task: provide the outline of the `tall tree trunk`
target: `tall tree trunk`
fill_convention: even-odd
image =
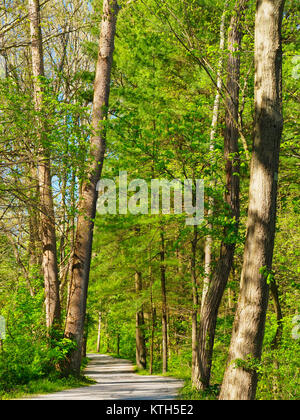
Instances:
[[[45,287],[46,324],[49,329],[55,324],[59,324],[60,318],[59,284],[57,258],[54,207],[52,193],[50,163],[50,155],[48,150],[43,144],[45,131],[43,122],[38,116],[39,137],[38,166],[39,195],[40,215],[40,233],[42,244],[43,253],[42,258],[42,265]],[[34,91],[35,109],[38,114],[42,111],[43,103],[43,88],[41,79],[44,75],[43,49],[40,16],[40,9],[39,0],[29,0],[29,14],[31,37],[32,66],[34,81]]]
[[[136,313],[136,364],[139,369],[146,369],[146,351],[144,331],[145,326],[143,308],[138,306]],[[140,272],[136,272],[135,277],[135,288],[138,296],[142,290],[142,276]]]
[[[150,351],[149,372],[151,376],[153,373],[154,350],[155,325],[156,323],[156,312],[154,303],[153,298],[153,277],[152,273],[151,256],[151,251],[150,249],[149,255],[149,259],[150,263],[149,268],[149,272],[150,292],[150,297],[151,317],[151,328],[150,347]]]
[[[282,64],[281,29],[284,4],[284,0],[258,0],[257,4],[255,28],[255,123],[253,153],[251,165],[248,219],[240,292],[234,324],[227,366],[224,377],[220,396],[220,400],[251,400],[255,399],[258,375],[256,369],[252,366],[260,360],[261,356],[269,291],[266,272],[271,271],[274,245],[279,157],[280,143],[283,125],[281,87]]]
[[[153,302],[153,298],[152,289],[151,290],[151,325],[150,352],[149,371],[150,375],[154,374],[153,373],[154,351],[154,341],[155,335],[156,315],[156,310]]]
[[[35,162],[32,162],[29,166],[29,177],[30,193],[29,191],[30,198],[27,206],[28,216],[29,244],[28,254],[29,270],[29,274],[35,276],[38,269],[41,274],[42,272],[42,249],[40,237],[40,219],[38,207],[36,204],[39,200],[39,186],[37,168]]]
[[[196,271],[196,256],[198,236],[197,226],[194,226],[194,231],[192,243],[191,264],[191,270],[192,292],[193,301],[192,318],[192,385],[196,388],[200,387],[199,386],[198,382],[199,378],[199,366],[198,329],[198,324],[199,302],[198,289]]]
[[[220,57],[218,65],[217,84],[217,92],[215,98],[213,110],[213,115],[211,127],[210,138],[210,152],[213,152],[215,148],[215,137],[217,126],[219,113],[220,103],[220,93],[222,86],[222,72],[224,59],[223,54],[224,54],[225,40],[225,24],[226,16],[228,5],[228,0],[224,7],[224,11],[221,19],[220,32],[220,46],[219,44]],[[205,275],[203,284],[202,299],[201,306],[203,306],[205,301],[206,294],[208,290],[211,276],[212,248],[213,240],[211,234],[208,234],[205,239],[204,256],[204,265]],[[208,219],[212,218],[213,214],[214,201],[212,197],[209,197],[209,207],[207,215]],[[208,228],[210,230],[212,230],[212,225],[209,219]]]
[[[224,239],[221,245],[220,254],[216,269],[211,278],[210,284],[201,307],[199,327],[199,373],[200,377],[198,381],[200,389],[205,389],[209,387],[215,331],[218,311],[229,277],[233,262],[240,211],[239,204],[239,173],[240,167],[238,141],[239,133],[236,122],[238,120],[239,100],[240,60],[240,53],[242,34],[241,28],[243,15],[247,4],[247,0],[237,2],[234,13],[231,19],[228,40],[228,51],[229,49],[227,88],[226,125],[224,136],[224,148],[226,183],[225,201],[228,205],[230,212],[230,216],[234,224],[234,234],[229,240],[228,236],[232,228],[225,227],[224,232]]]
[[[162,372],[167,374],[168,368],[168,330],[167,309],[167,305],[166,282],[166,277],[165,254],[165,238],[163,228],[161,228],[161,249],[160,253],[161,259],[161,269],[160,267],[161,275],[161,282],[162,304],[162,347],[163,367]]]
[[[93,134],[90,141],[91,162],[87,171],[87,176],[82,185],[79,202],[79,210],[74,251],[71,266],[70,292],[65,331],[65,337],[74,339],[77,343],[77,349],[70,354],[70,370],[76,374],[80,374],[81,352],[86,304],[91,259],[94,223],[98,195],[97,184],[101,176],[106,146],[106,132],[104,122],[107,118],[109,100],[110,86],[117,16],[119,8],[117,0],[103,0],[103,13],[99,46],[99,51],[94,88],[92,123]]]

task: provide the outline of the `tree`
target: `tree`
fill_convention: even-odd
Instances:
[[[59,324],[60,320],[60,309],[59,286],[56,243],[55,220],[52,192],[50,162],[50,155],[45,141],[47,136],[44,123],[41,115],[43,108],[43,91],[44,65],[42,37],[41,28],[39,0],[29,0],[29,15],[31,35],[32,70],[33,76],[35,109],[37,114],[38,136],[39,140],[38,163],[37,174],[39,187],[40,225],[40,231],[42,246],[42,264],[45,288],[46,324],[48,328],[55,324]],[[35,173],[33,175],[35,180]]]
[[[281,85],[282,69],[282,53],[281,30],[284,4],[284,0],[259,0],[257,3],[255,29],[255,127],[250,180],[247,234],[244,251],[243,267],[241,277],[240,294],[235,317],[228,361],[221,389],[220,399],[250,400],[255,398],[258,375],[257,369],[261,357],[272,265],[275,233],[278,174],[280,142],[283,127]]]
[[[98,196],[97,185],[100,179],[103,166],[106,144],[106,137],[105,120],[107,119],[109,100],[111,73],[117,17],[119,7],[116,0],[104,0],[98,59],[96,69],[96,75],[94,85],[94,98],[93,103],[92,126],[93,133],[90,142],[90,159],[87,171],[87,176],[83,181],[80,193],[76,236],[71,265],[71,273],[69,299],[65,332],[65,336],[75,340],[78,348],[70,355],[70,370],[79,375],[81,362],[81,351],[86,311],[86,304],[92,247],[94,222],[96,211],[96,205]]]
[[[138,306],[136,313],[136,364],[139,369],[146,369],[146,358],[145,337],[145,327],[143,307],[139,308]],[[139,272],[135,272],[135,287],[138,299],[143,286],[142,281],[142,274]]]
[[[161,265],[160,269],[161,279],[161,295],[162,303],[161,301],[162,309],[162,353],[163,365],[162,372],[167,374],[168,368],[168,331],[167,308],[167,303],[166,280],[166,276],[165,253],[165,235],[163,226],[162,225],[160,235],[161,242],[160,253],[160,259]]]
[[[225,290],[232,267],[237,237],[240,212],[240,184],[239,177],[240,167],[239,144],[238,146],[239,133],[237,123],[238,122],[240,82],[240,54],[242,35],[242,21],[244,12],[247,5],[247,0],[237,2],[235,10],[231,19],[228,40],[228,47],[229,51],[228,66],[226,106],[226,124],[224,136],[224,150],[226,181],[225,198],[225,202],[228,206],[230,214],[230,224],[224,228],[224,238],[221,244],[220,255],[215,272],[212,274],[212,278],[203,300],[201,308],[199,327],[199,359],[198,380],[193,381],[199,389],[204,389],[209,386],[214,339],[218,312],[222,297]]]
[[[220,32],[220,41],[219,50],[220,57],[218,65],[217,84],[217,90],[214,103],[212,121],[210,136],[210,150],[214,152],[215,144],[215,138],[219,114],[220,102],[221,97],[220,93],[222,88],[222,74],[224,59],[225,35],[225,24],[227,9],[230,3],[227,1],[224,6],[223,14],[221,19]],[[212,252],[213,238],[209,233],[205,240],[205,258],[204,263],[205,271],[205,275],[202,294],[202,299],[201,306],[203,306],[205,301],[206,294],[209,288],[210,278],[211,274]],[[207,217],[213,217],[213,204],[214,201],[211,197],[209,200],[209,208]],[[212,225],[210,222],[209,229],[212,229]]]

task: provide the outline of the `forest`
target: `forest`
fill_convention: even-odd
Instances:
[[[179,400],[299,400],[299,349],[300,327],[299,302],[300,212],[299,181],[300,154],[299,107],[300,56],[300,6],[298,0],[0,0],[0,399],[11,399],[91,384],[83,372],[91,352],[131,360],[139,375],[162,375],[183,379]]]

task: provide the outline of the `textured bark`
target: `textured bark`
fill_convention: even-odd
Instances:
[[[227,366],[223,380],[220,396],[220,400],[251,400],[255,399],[257,385],[257,373],[255,368],[247,365],[249,358],[258,362],[261,356],[264,333],[266,313],[268,302],[268,286],[265,271],[271,270],[273,254],[275,231],[277,190],[279,155],[280,143],[283,125],[281,102],[282,49],[281,44],[281,28],[284,4],[284,0],[258,0],[257,4],[255,30],[255,125],[253,151],[250,179],[248,221],[239,299],[236,312]],[[242,365],[235,362],[242,361]]]
[[[98,195],[97,184],[101,176],[106,146],[106,136],[104,122],[107,117],[114,46],[117,17],[119,7],[116,0],[104,0],[103,7],[103,13],[99,45],[99,50],[94,87],[94,94],[92,120],[93,134],[90,141],[91,162],[87,171],[87,177],[84,181],[81,190],[79,202],[79,210],[74,251],[71,266],[71,277],[69,295],[69,301],[65,331],[65,336],[76,340],[78,347],[70,356],[70,364],[69,369],[76,374],[80,374],[81,356],[80,350],[82,345],[84,321],[86,310],[86,304],[93,238],[94,220],[96,213],[96,206]]]
[[[60,322],[60,315],[59,285],[58,272],[54,209],[53,202],[51,180],[50,159],[49,152],[43,145],[43,136],[45,132],[44,125],[40,118],[36,118],[39,130],[38,172],[39,194],[39,205],[41,210],[39,219],[40,223],[40,234],[42,245],[42,265],[45,287],[46,324],[48,328]],[[31,38],[32,68],[33,74],[35,110],[41,113],[43,104],[43,89],[41,79],[44,75],[43,50],[40,17],[40,9],[39,0],[29,0],[29,15]]]
[[[224,134],[224,150],[226,181],[225,201],[228,205],[231,219],[234,221],[234,229],[233,233],[237,235],[240,211],[239,198],[239,173],[240,167],[238,141],[239,137],[239,133],[236,122],[238,118],[239,105],[240,51],[242,35],[242,20],[244,11],[247,5],[247,0],[244,0],[237,3],[233,17],[231,18],[230,27],[228,38],[228,48],[229,52],[228,65],[226,117],[226,126]],[[235,248],[235,236],[229,240],[228,235],[231,228],[224,228],[224,240],[221,245],[220,254],[216,269],[211,278],[208,289],[202,302],[199,326],[199,370],[198,389],[205,389],[209,387],[215,331],[218,311],[228,280],[233,263]]]
[[[146,351],[144,331],[145,329],[144,315],[143,308],[137,308],[136,315],[136,364],[139,369],[146,369]],[[135,288],[138,296],[142,290],[142,276],[140,272],[136,272],[135,277]]]

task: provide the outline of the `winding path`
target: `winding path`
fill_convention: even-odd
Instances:
[[[183,385],[183,381],[174,378],[154,376],[144,376],[134,373],[133,368],[133,364],[129,361],[120,359],[116,359],[106,355],[92,354],[88,354],[90,361],[85,371],[85,375],[93,379],[97,382],[90,386],[63,391],[52,394],[43,395],[30,398],[32,400],[175,400],[180,389]]]

